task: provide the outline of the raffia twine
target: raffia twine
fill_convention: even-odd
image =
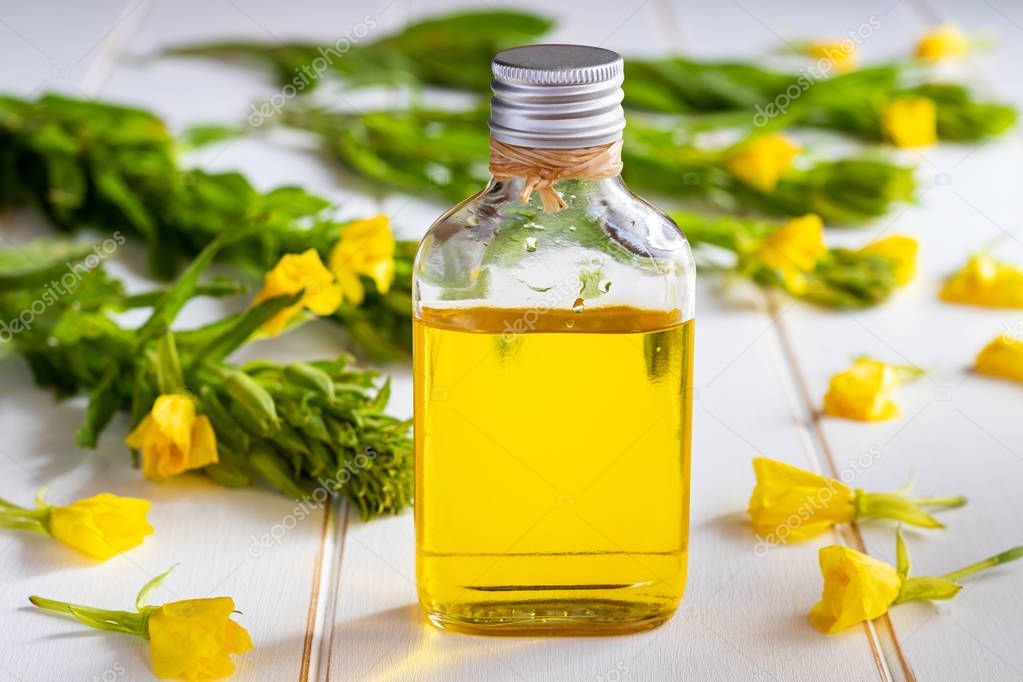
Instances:
[[[490,171],[496,180],[505,181],[515,178],[524,178],[525,184],[518,197],[524,202],[528,202],[534,191],[539,192],[544,212],[553,212],[567,207],[567,203],[554,187],[555,183],[563,179],[603,179],[619,175],[623,167],[621,157],[622,139],[602,146],[568,149],[551,149],[514,146],[490,139]]]

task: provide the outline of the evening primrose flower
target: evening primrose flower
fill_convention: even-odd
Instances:
[[[373,218],[356,221],[342,228],[341,237],[334,247],[330,257],[330,268],[344,292],[344,298],[357,305],[362,302],[365,294],[360,275],[371,279],[380,293],[387,293],[395,276],[395,241],[387,215],[379,215]]]
[[[855,44],[851,39],[841,41],[823,41],[807,43],[801,46],[799,51],[808,56],[829,61],[838,73],[845,73],[855,68],[857,61],[855,50]]]
[[[761,265],[777,273],[786,289],[792,294],[803,294],[807,288],[806,275],[814,269],[818,260],[827,250],[823,240],[823,225],[821,220],[816,214],[808,214],[785,223],[765,239],[760,247],[757,259]]]
[[[966,38],[955,26],[946,25],[934,29],[925,34],[917,43],[915,53],[918,58],[926,61],[935,62],[950,58],[958,57],[966,53],[968,49],[968,43]]]
[[[919,247],[918,242],[912,237],[897,235],[878,240],[862,248],[860,253],[879,256],[891,260],[894,264],[894,274],[897,284],[903,285],[914,279],[917,268],[917,255]]]
[[[748,511],[754,532],[766,543],[776,544],[805,540],[819,535],[835,525],[870,518],[895,520],[926,528],[941,528],[943,524],[925,511],[925,507],[959,507],[967,502],[962,496],[910,498],[908,488],[894,492],[873,493],[852,489],[840,481],[767,458],[757,457],[753,461],[756,484],[749,502]]]
[[[197,415],[194,401],[188,396],[177,394],[168,394],[157,397],[150,412],[125,439],[127,445],[142,452],[143,475],[152,480],[160,481],[188,470],[200,468],[218,461],[216,437],[209,419],[204,415]]]
[[[768,134],[756,137],[740,145],[726,160],[726,166],[729,171],[743,182],[763,192],[770,192],[774,190],[780,178],[784,177],[791,169],[793,160],[800,150],[799,146],[781,134]]]
[[[48,505],[41,493],[36,498],[35,509],[25,508],[0,500],[0,526],[34,531],[47,534],[93,558],[103,561],[141,544],[145,537],[154,532],[146,519],[151,506],[147,500],[104,493],[63,506]]]
[[[890,101],[882,113],[882,128],[886,138],[898,147],[907,148],[926,146],[937,142],[937,110],[934,101],[925,97],[904,97]]]
[[[940,298],[945,301],[991,307],[1023,308],[1023,270],[1008,264],[996,261],[984,253],[972,255],[963,268],[947,281],[940,293]]]
[[[133,634],[149,640],[152,666],[155,676],[165,679],[183,679],[195,682],[205,682],[229,677],[236,669],[232,656],[243,654],[254,647],[246,630],[230,617],[235,611],[234,601],[228,597],[192,599],[172,602],[157,606],[144,605],[147,595],[167,577],[168,571],[148,582],[138,593],[135,612],[94,608],[34,596],[30,597],[31,603],[42,609],[71,615],[84,624],[97,629]]]
[[[909,577],[910,557],[900,530],[897,534],[897,567],[847,547],[835,545],[822,548],[819,553],[819,563],[824,583],[821,600],[811,609],[809,616],[812,625],[822,633],[834,633],[884,615],[891,606],[915,600],[943,600],[953,598],[961,588],[956,581],[992,567],[1023,557],[1023,546],[1019,546],[958,570],[939,576]]]
[[[879,421],[898,417],[902,412],[891,395],[903,380],[915,378],[924,371],[908,365],[893,366],[871,358],[858,358],[850,368],[832,377],[823,404],[824,412],[828,415],[863,421]]]
[[[334,276],[324,265],[316,249],[310,249],[300,254],[285,254],[271,270],[265,275],[263,288],[253,300],[253,305],[278,296],[302,294],[297,302],[274,315],[262,326],[262,331],[268,335],[275,335],[282,331],[300,310],[305,308],[318,315],[329,315],[336,311],[342,300],[342,290],[335,280]]]
[[[991,376],[1023,382],[1023,340],[1008,334],[1002,334],[989,343],[977,356],[975,362],[975,368],[977,372]]]

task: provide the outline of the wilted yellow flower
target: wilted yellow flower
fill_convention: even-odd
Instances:
[[[814,213],[788,221],[766,238],[760,247],[758,261],[761,265],[777,272],[781,278],[787,290],[794,294],[804,293],[807,287],[805,275],[813,270],[818,260],[827,250],[823,240],[823,225],[821,219]]]
[[[1002,334],[989,343],[976,357],[975,366],[977,372],[988,375],[1023,382],[1023,340],[1007,334]]]
[[[29,597],[32,604],[43,609],[72,616],[87,626],[102,630],[132,634],[149,640],[153,672],[160,678],[179,678],[197,682],[217,680],[231,675],[235,667],[232,655],[242,654],[252,649],[253,645],[247,631],[230,618],[235,610],[234,600],[227,597],[203,598],[171,602],[160,606],[145,605],[146,596],[168,576],[169,570],[149,581],[138,593],[135,611],[111,610],[79,605],[35,596]]]
[[[160,395],[155,402],[151,411],[128,436],[125,441],[128,446],[142,451],[143,473],[147,478],[158,481],[191,469],[201,468],[218,461],[215,433],[207,416],[196,414],[194,401],[188,396],[176,394]]]
[[[753,463],[757,483],[753,491],[748,508],[754,531],[761,536],[783,542],[808,539],[820,534],[835,524],[852,521],[855,515],[855,492],[839,481],[791,466],[781,462],[757,456]]]
[[[386,294],[394,278],[395,270],[394,254],[395,250],[395,241],[387,215],[379,215],[374,218],[356,221],[342,228],[341,237],[334,247],[330,257],[330,268],[343,290],[346,299],[355,304],[360,304],[365,296],[364,288],[359,278],[360,274],[369,277],[375,284],[378,291]]]
[[[896,281],[900,286],[906,284],[915,277],[917,266],[918,241],[908,236],[891,236],[874,242],[861,249],[862,253],[879,256],[890,260],[895,264],[894,273]]]
[[[834,633],[865,621],[874,619],[883,615],[898,597],[902,586],[902,581],[895,567],[844,546],[833,545],[821,549],[819,553],[819,563],[824,582],[822,598],[810,611],[810,620],[814,627],[824,633]]]
[[[738,147],[728,158],[726,164],[728,170],[743,182],[764,192],[773,191],[779,180],[790,171],[794,157],[799,153],[800,148],[785,136],[778,134],[768,134],[756,137]]]
[[[342,300],[342,289],[335,281],[334,276],[324,265],[315,249],[310,249],[300,254],[285,254],[265,276],[263,288],[253,300],[253,306],[273,297],[302,293],[300,300],[276,314],[263,325],[262,331],[269,335],[274,335],[283,330],[296,313],[305,307],[317,315],[329,315],[336,311]]]
[[[947,25],[933,29],[922,37],[916,45],[916,56],[921,59],[932,62],[963,55],[967,52],[968,44],[964,35],[954,26]]]
[[[802,51],[809,56],[819,59],[826,59],[832,63],[837,72],[843,73],[855,68],[857,62],[854,42],[848,39],[840,41],[828,41],[812,42],[802,46]]]
[[[962,303],[992,307],[1023,308],[1023,271],[1011,265],[995,261],[985,254],[976,254],[971,257],[963,268],[946,282],[940,294],[941,299],[949,302]]]
[[[150,502],[143,499],[116,496],[108,492],[96,496],[76,501],[66,506],[55,506],[50,508],[46,528],[53,537],[98,560],[106,560],[122,552],[140,545],[145,537],[153,533],[153,529],[147,521],[147,514],[151,507]]]
[[[891,393],[900,385],[896,367],[866,357],[855,361],[852,367],[832,377],[823,402],[824,412],[829,415],[864,421],[876,421],[894,418],[900,415],[900,410]]]
[[[221,679],[234,673],[235,664],[230,655],[243,654],[254,647],[246,630],[230,618],[235,609],[234,601],[227,597],[218,597],[171,602],[155,608],[149,617],[148,630],[153,671],[157,676],[165,679],[182,678],[196,682]]]
[[[898,147],[909,148],[926,146],[937,142],[937,111],[934,101],[925,97],[904,97],[890,101],[882,113],[882,128],[886,138]]]

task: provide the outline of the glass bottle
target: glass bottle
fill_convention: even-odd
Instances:
[[[625,121],[621,106],[623,65],[620,55],[600,48],[569,45],[539,45],[508,49],[495,56],[491,114],[492,172],[495,168],[495,141],[527,156],[539,154],[547,165],[513,176],[505,169],[480,192],[442,215],[420,244],[414,271],[414,338],[417,578],[420,601],[429,619],[441,628],[480,634],[610,634],[652,628],[671,617],[682,595],[687,571],[692,360],[695,270],[689,245],[675,223],[625,186],[615,165]],[[578,154],[603,154],[586,174],[558,161]]]

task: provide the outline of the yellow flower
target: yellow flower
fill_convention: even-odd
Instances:
[[[977,372],[988,375],[1023,382],[1023,340],[1007,334],[1002,334],[989,343],[976,357],[975,366]]]
[[[934,101],[924,97],[906,97],[890,101],[882,113],[882,128],[886,138],[898,147],[909,148],[927,146],[937,141],[937,113]]]
[[[829,415],[864,421],[874,421],[890,419],[899,416],[901,410],[891,396],[892,392],[899,386],[899,380],[897,368],[876,360],[864,358],[855,361],[852,367],[832,377],[823,402],[824,412]]]
[[[805,275],[813,270],[818,260],[827,250],[823,240],[823,225],[820,218],[813,213],[788,221],[765,239],[760,248],[758,260],[760,264],[778,273],[788,291],[795,294],[804,293],[807,287]]]
[[[818,535],[837,523],[847,523],[855,517],[855,492],[839,481],[763,457],[756,457],[753,462],[757,482],[749,502],[748,510],[755,532],[760,536],[783,542],[807,539]]]
[[[754,138],[738,147],[729,157],[726,162],[727,169],[743,182],[764,192],[769,192],[774,190],[780,178],[784,177],[791,169],[793,160],[800,150],[798,146],[783,135],[777,134],[768,134]]]
[[[946,301],[992,307],[1023,308],[1023,271],[1011,265],[998,262],[983,254],[976,254],[970,258],[963,268],[947,281],[940,294],[941,299]]]
[[[933,29],[922,37],[916,45],[916,56],[922,60],[934,62],[948,58],[961,56],[967,52],[968,46],[966,38],[956,27],[947,25]]]
[[[394,278],[395,270],[394,254],[395,250],[395,241],[387,215],[379,215],[373,218],[353,222],[342,229],[341,237],[334,247],[330,257],[330,267],[342,288],[347,299],[357,305],[363,301],[365,292],[359,276],[363,275],[373,280],[378,291],[386,294]]]
[[[861,249],[862,253],[879,256],[889,259],[895,264],[894,273],[896,281],[899,285],[904,285],[915,277],[917,265],[918,242],[913,238],[906,236],[892,236],[874,242]]]
[[[224,678],[232,674],[235,667],[231,654],[243,654],[254,647],[246,630],[230,618],[235,609],[234,601],[227,597],[218,597],[178,601],[165,604],[152,611],[148,621],[148,632],[151,645],[151,657],[154,674],[162,678],[182,678],[195,682],[202,682]]]
[[[851,39],[841,41],[825,41],[809,43],[803,46],[803,52],[807,55],[819,59],[825,59],[831,62],[837,72],[844,73],[855,68],[857,62],[854,43]]]
[[[265,276],[263,289],[259,292],[253,301],[253,306],[273,297],[302,293],[300,300],[276,314],[263,325],[262,331],[269,335],[275,335],[284,329],[288,323],[303,307],[318,315],[330,315],[338,308],[342,299],[342,291],[331,272],[325,267],[315,249],[310,249],[300,254],[286,254],[279,261]]]
[[[106,560],[122,552],[140,545],[145,537],[153,533],[153,529],[147,521],[147,514],[151,507],[149,501],[136,498],[120,497],[107,492],[96,496],[76,501],[67,506],[53,506],[50,510],[46,528],[53,537],[96,559]]]
[[[111,610],[76,604],[35,596],[29,598],[33,605],[48,611],[72,616],[87,626],[101,630],[132,634],[149,640],[153,672],[160,678],[181,678],[195,682],[204,682],[223,678],[232,674],[236,666],[230,656],[245,653],[254,647],[246,630],[230,618],[235,609],[234,601],[228,597],[203,598],[177,601],[155,606],[145,604],[148,594],[166,579],[172,569],[152,579],[141,588],[135,600],[135,611]]]
[[[824,582],[822,598],[810,611],[810,620],[814,627],[824,633],[834,633],[865,621],[874,619],[883,615],[899,596],[902,581],[895,567],[844,546],[833,545],[821,549],[819,553],[819,563]]]
[[[158,396],[151,411],[128,436],[125,441],[128,446],[142,451],[143,473],[147,478],[158,481],[191,469],[201,468],[218,461],[215,433],[209,420],[205,415],[196,415],[195,404],[188,396],[172,394]]]

